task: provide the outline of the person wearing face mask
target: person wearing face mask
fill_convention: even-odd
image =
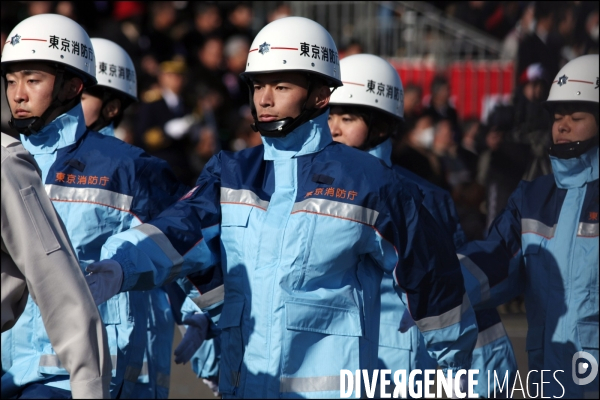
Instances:
[[[597,397],[598,389],[597,365],[598,357],[598,294],[599,290],[598,275],[598,195],[598,134],[598,81],[599,59],[597,54],[578,57],[565,65],[553,81],[545,105],[553,116],[552,131],[552,144],[549,150],[553,173],[538,178],[530,182],[522,181],[509,200],[508,204],[491,226],[486,240],[470,242],[458,250],[470,298],[476,307],[487,307],[501,304],[520,294],[524,294],[528,325],[526,348],[528,352],[531,390],[544,386],[544,395],[568,398]],[[586,357],[590,373],[582,377],[581,357]],[[554,379],[541,376],[540,370],[557,371]]]
[[[435,129],[432,117],[428,115],[422,115],[415,120],[402,125],[406,133],[401,143],[392,153],[392,163],[400,166],[412,172],[437,186],[444,188],[448,187],[446,180],[444,179],[442,167],[440,160],[432,151],[433,144],[435,136]]]
[[[424,197],[424,205],[438,223],[439,231],[446,233],[456,248],[467,242],[460,224],[454,204],[449,193],[401,167],[391,165],[392,139],[398,129],[399,122],[403,119],[403,109],[402,82],[396,70],[385,59],[369,54],[361,54],[344,58],[341,62],[343,87],[332,94],[329,125],[334,140],[365,151],[378,158],[397,173],[401,181],[415,184]],[[385,273],[381,287],[382,312],[379,335],[379,368],[393,370],[436,369],[436,362],[427,353],[424,348],[423,338],[416,327],[411,325],[409,315],[404,315],[406,308],[395,293],[398,289],[391,275]],[[508,371],[512,379],[517,370],[517,366],[512,347],[497,311],[492,309],[480,311],[476,314],[479,333],[471,367],[480,371],[475,392],[482,397],[488,396],[487,371],[495,371],[503,376]],[[375,76],[387,86],[398,90],[398,97],[384,96],[364,90],[362,84],[368,82],[370,76]]]
[[[113,234],[140,224],[156,215],[183,194],[186,188],[177,182],[167,164],[122,141],[87,128],[80,99],[84,88],[92,91],[96,81],[96,61],[94,47],[88,35],[77,23],[66,17],[52,14],[41,14],[25,19],[12,29],[9,43],[4,47],[1,62],[2,74],[7,84],[6,94],[11,110],[11,125],[20,132],[23,145],[33,156],[40,168],[45,189],[64,225],[82,270],[90,272],[89,265],[100,258],[101,245]],[[11,330],[2,334],[3,372],[1,390],[2,397],[31,396],[30,390],[36,388],[36,395],[43,397],[68,398],[73,395],[67,373],[52,347],[41,320],[38,306],[29,298],[23,315]],[[146,293],[125,293],[109,298],[101,304],[97,302],[100,315],[106,327],[112,366],[111,397],[129,397],[134,389],[143,361],[146,344],[148,297]],[[118,62],[107,65],[105,71],[99,63],[98,76],[107,73],[110,79],[121,80],[126,88],[135,88],[135,75],[131,76],[130,66]]]
[[[201,294],[199,300],[218,322],[221,344],[219,391],[225,398],[262,397],[340,397],[340,370],[376,369],[379,320],[379,289],[383,272],[389,273],[408,294],[412,316],[422,330],[427,348],[444,370],[468,369],[476,339],[475,316],[462,289],[463,279],[451,245],[438,242],[435,221],[420,207],[421,197],[399,184],[394,173],[369,154],[333,142],[327,123],[331,87],[342,86],[336,45],[328,32],[316,22],[299,16],[279,19],[263,27],[252,43],[243,77],[250,86],[254,128],[262,134],[263,145],[234,153],[223,151],[212,158],[200,176],[197,186],[155,220],[109,239],[103,249],[104,260],[95,264],[96,270],[122,270],[122,279],[100,279],[89,287],[98,300],[120,291],[145,290],[186,275],[189,288]],[[199,336],[209,337],[214,328],[206,326],[207,314],[197,312],[194,323]]]

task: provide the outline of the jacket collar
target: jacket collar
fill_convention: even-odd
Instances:
[[[329,111],[326,112],[314,119],[306,122],[284,137],[280,138],[272,138],[262,137],[264,148],[264,160],[273,160],[290,159],[320,151],[333,141],[328,125],[328,119]]]
[[[112,121],[110,124],[103,128],[99,130],[99,134],[100,133],[106,136],[110,136],[115,137],[114,125]]]
[[[562,189],[567,189],[581,187],[587,183],[599,179],[599,147],[595,147],[580,156],[569,159],[560,159],[550,155],[555,181],[558,187]]]
[[[38,132],[29,136],[21,135],[21,140],[25,148],[32,154],[48,154],[53,153],[58,149],[68,146],[76,142],[84,133],[86,129],[81,103],[78,104],[65,113],[60,115]]]
[[[392,167],[391,156],[392,150],[392,146],[391,139],[388,139],[383,142],[375,147],[368,150],[368,153],[380,159],[387,167]]]

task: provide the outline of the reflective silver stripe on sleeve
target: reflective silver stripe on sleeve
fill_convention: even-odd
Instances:
[[[166,374],[159,372],[157,372],[156,379],[156,384],[159,386],[169,389],[170,387],[170,376]]]
[[[577,232],[577,236],[584,237],[598,237],[599,235],[599,224],[597,223],[579,223]]]
[[[489,300],[490,296],[490,292],[489,281],[487,275],[468,257],[461,254],[457,254],[459,260],[462,264],[477,280],[479,282],[481,294],[481,301]]]
[[[82,202],[86,202],[104,205],[126,211],[130,211],[133,198],[132,196],[126,195],[103,189],[95,188],[83,188],[67,187],[49,184],[45,184],[45,189],[51,200],[60,201]]]
[[[41,367],[52,367],[63,368],[60,360],[57,355],[51,354],[42,354],[40,358],[39,365]],[[115,370],[117,366],[117,355],[111,355],[112,370]]]
[[[351,220],[369,225],[374,225],[379,213],[375,210],[352,204],[317,198],[310,198],[303,201],[295,203],[291,213],[300,212],[311,212]]]
[[[298,377],[294,378],[290,377],[280,377],[280,393],[293,392],[308,392],[331,391],[340,391],[340,375],[335,376],[306,377],[302,378]]]
[[[221,197],[220,202],[223,203],[234,203],[245,204],[261,208],[265,210],[268,208],[269,202],[262,200],[253,192],[249,190],[243,189],[234,189],[221,187],[220,192]]]
[[[194,303],[201,309],[208,307],[220,301],[224,300],[224,284],[217,287],[193,299]]]
[[[419,320],[415,320],[415,323],[421,332],[423,332],[445,328],[461,321],[462,315],[470,306],[470,302],[466,293],[463,297],[462,304],[438,316],[427,317]]]
[[[498,323],[486,329],[478,334],[477,342],[476,343],[475,348],[479,348],[484,346],[496,340],[506,336],[506,332],[502,322],[498,322]]]
[[[152,239],[169,259],[173,265],[171,272],[165,283],[167,283],[178,274],[181,269],[181,266],[184,260],[183,258],[173,246],[169,240],[160,229],[148,223],[146,223],[133,228],[143,233]]]
[[[548,226],[541,222],[537,220],[531,219],[522,219],[521,221],[522,233],[533,233],[545,237],[549,239],[553,238],[555,233],[556,227],[556,223],[553,227]]]

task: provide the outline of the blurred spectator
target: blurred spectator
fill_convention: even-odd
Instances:
[[[464,122],[462,131],[463,131],[461,142],[457,149],[457,153],[463,162],[469,173],[469,181],[474,181],[477,173],[477,166],[479,157],[476,144],[480,130],[480,123],[478,119],[474,118]]]
[[[281,2],[268,14],[267,19],[267,24],[281,18],[292,16],[292,12],[290,6],[286,3]]]
[[[253,16],[252,8],[249,2],[238,2],[229,10],[224,26],[224,31],[223,38],[225,41],[232,36],[243,36],[250,42],[253,40],[254,36],[251,28]]]
[[[512,118],[513,108],[509,106],[497,106],[489,117],[489,124],[490,128],[485,137],[486,148],[482,153],[479,159],[477,182],[486,188],[486,212],[487,216],[486,229],[489,227],[498,214],[504,209],[510,196],[514,191],[524,174],[531,156],[530,145],[515,142],[510,140],[509,134],[512,128]]]
[[[422,88],[419,86],[413,84],[409,84],[404,87],[404,120],[406,124],[411,124],[415,122],[418,117],[423,113],[422,100]]]
[[[208,36],[222,36],[222,20],[219,8],[216,4],[204,2],[193,2],[194,12],[194,20],[193,29],[183,37],[182,42],[186,50],[187,60],[191,67],[197,65],[197,52]]]
[[[525,36],[533,32],[535,28],[535,8],[533,3],[529,3],[525,8],[519,20],[516,25],[506,36],[503,41],[502,50],[500,57],[501,59],[510,60],[516,60],[518,52],[519,45]]]
[[[452,190],[461,184],[470,182],[470,173],[462,159],[458,154],[458,147],[454,139],[455,135],[453,131],[451,121],[447,119],[443,119],[436,123],[432,151],[438,157],[441,163],[442,171],[445,180]]]
[[[434,124],[443,119],[448,119],[452,125],[452,129],[456,134],[460,134],[460,129],[457,111],[450,103],[450,88],[448,80],[442,76],[436,76],[431,83],[431,97],[429,107],[424,112],[424,114],[429,115],[432,119]]]
[[[562,6],[557,7],[557,3],[548,1],[539,1],[535,3],[535,16],[536,24],[535,31],[525,37],[519,46],[516,72],[516,76],[520,77],[528,66],[536,63],[540,63],[543,69],[548,76],[553,77],[558,73],[559,67],[561,45],[558,36],[554,33],[556,13],[561,11]]]
[[[484,27],[486,32],[500,40],[506,37],[507,35],[515,25],[519,19],[521,12],[519,3],[515,1],[506,1],[502,2],[496,2],[495,8],[485,21]]]
[[[455,17],[480,30],[485,31],[485,22],[489,13],[489,11],[485,1],[464,1],[458,3],[454,12],[454,17]]]
[[[158,87],[147,91],[141,95],[142,101],[138,108],[134,129],[134,144],[144,149],[150,154],[166,160],[170,165],[179,180],[188,185],[192,185],[195,179],[187,161],[190,140],[188,136],[190,128],[195,121],[193,115],[188,115],[191,111],[184,103],[183,93],[185,81],[186,65],[181,61],[164,61],[159,66]]]
[[[441,164],[437,157],[431,151],[434,139],[434,124],[431,117],[427,115],[423,115],[410,125],[405,126],[405,135],[401,143],[395,146],[392,156],[392,162],[405,168],[413,172],[427,180],[443,188],[448,189],[447,185],[443,177]]]
[[[339,54],[340,59],[341,59],[348,56],[356,54],[360,54],[364,52],[361,43],[356,39],[352,39],[346,47],[342,49],[340,49],[340,56]]]

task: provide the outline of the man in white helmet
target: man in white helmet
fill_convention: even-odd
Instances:
[[[83,92],[81,101],[84,117],[88,128],[108,136],[115,136],[115,130],[123,118],[123,114],[129,105],[138,101],[137,96],[136,74],[133,62],[125,50],[114,42],[101,38],[91,38],[96,58],[97,85],[87,88]],[[148,322],[147,344],[143,363],[140,374],[137,378],[138,382],[131,395],[135,398],[168,398],[170,380],[171,352],[173,341],[173,327],[175,322],[170,301],[164,289],[158,288],[147,292]],[[174,304],[176,308],[182,304]]]
[[[420,198],[415,198],[399,184],[393,172],[370,155],[333,142],[327,123],[330,87],[341,87],[337,49],[329,33],[316,22],[297,16],[276,20],[260,30],[251,47],[244,77],[251,85],[254,127],[263,136],[263,145],[235,153],[221,152],[208,163],[193,190],[151,222],[110,238],[103,248],[103,258],[112,258],[95,264],[95,270],[123,269],[123,281],[97,279],[90,287],[94,296],[102,296],[103,288],[120,291],[147,289],[185,275],[203,297],[209,297],[203,306],[218,318],[221,344],[219,391],[224,397],[340,397],[340,370],[376,369],[379,320],[379,288],[383,271],[394,272],[399,285],[409,293],[410,308],[432,354],[444,369],[468,368],[476,336],[475,317],[465,293],[458,262],[441,263],[454,255],[451,246],[435,242],[435,222],[420,208]]]
[[[406,181],[415,184],[424,197],[423,204],[439,225],[440,229],[458,248],[467,241],[459,221],[455,206],[449,193],[401,167],[392,165],[391,160],[392,147],[391,138],[401,127],[403,119],[403,86],[397,71],[386,60],[371,54],[359,54],[347,57],[340,61],[344,86],[332,93],[330,104],[329,126],[334,140],[365,151],[379,158],[399,175],[401,182]],[[381,292],[382,311],[379,336],[379,368],[392,370],[435,369],[438,364],[427,354],[422,336],[408,315],[404,315],[406,308],[397,295],[392,274],[385,274],[382,281]],[[477,311],[478,340],[474,350],[472,368],[480,371],[475,392],[482,397],[487,397],[488,389],[486,371],[496,371],[503,376],[508,370],[512,379],[517,368],[513,350],[497,311],[493,309]],[[399,322],[403,319],[402,333],[398,332]]]
[[[522,181],[509,200],[508,205],[491,226],[486,240],[471,242],[458,250],[465,275],[465,281],[473,304],[488,306],[499,305],[522,293],[525,297],[528,323],[527,346],[530,373],[528,377],[530,396],[538,396],[570,398],[598,398],[598,295],[599,291],[598,274],[598,178],[598,81],[599,55],[586,55],[572,60],[563,67],[552,83],[546,106],[553,117],[552,132],[552,144],[549,150],[553,173],[530,182]]]
[[[25,19],[13,29],[3,50],[1,62],[3,78],[7,81],[6,95],[12,112],[10,124],[20,132],[23,145],[33,156],[40,167],[45,188],[66,228],[82,270],[100,257],[101,246],[109,236],[150,219],[176,200],[185,190],[176,180],[166,164],[119,140],[87,129],[80,101],[82,90],[96,84],[96,72],[93,46],[86,32],[74,21],[60,15],[42,14]],[[30,298],[23,315],[11,330],[2,334],[3,371],[1,391],[2,397],[29,396],[29,390],[35,387],[39,396],[68,397],[72,395],[67,373],[51,346],[41,321],[37,305]],[[129,397],[142,368],[146,341],[148,297],[145,293],[119,294],[98,306],[100,315],[106,326],[112,364],[111,397]],[[127,80],[134,85],[125,65],[114,65],[114,78]]]

